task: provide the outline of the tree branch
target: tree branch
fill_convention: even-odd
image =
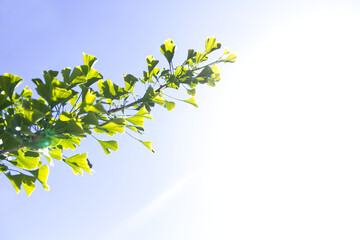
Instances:
[[[26,146],[22,145],[19,145],[19,146],[9,149],[5,149],[0,151],[0,155],[2,155],[6,153],[8,153],[16,151]],[[40,137],[41,136],[41,132],[40,131],[35,133],[35,137],[32,139],[32,143],[33,142],[37,141]]]
[[[108,110],[107,113],[108,114],[114,113],[125,109],[143,101],[143,98],[141,98],[129,104],[125,105],[121,107],[116,108]],[[167,83],[164,84],[159,87],[159,88],[155,90],[155,92],[159,92],[164,88],[166,88],[167,84]]]

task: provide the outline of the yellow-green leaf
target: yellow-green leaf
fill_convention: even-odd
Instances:
[[[27,169],[35,169],[38,165],[40,158],[40,154],[39,154],[36,156],[26,156],[24,152],[22,150],[18,150],[16,155],[18,163],[22,166]]]
[[[119,132],[124,133],[125,131],[124,126],[126,125],[126,121],[125,120],[121,118],[116,118],[118,119],[113,119],[110,121],[98,127],[98,129],[96,128],[94,128],[94,130],[99,132],[99,130],[102,131],[103,129],[106,130],[106,133],[111,136]]]
[[[88,105],[94,104],[93,103],[95,100],[96,99],[96,95],[92,93],[90,89],[88,89],[88,90],[85,97],[85,103]]]
[[[19,192],[21,188],[22,180],[22,175],[19,174],[15,175],[5,174],[6,176],[12,184],[14,187],[16,191],[16,193],[20,193]]]
[[[190,99],[183,101],[186,102],[196,107],[197,109],[198,107],[198,106],[194,97],[190,98]]]
[[[110,149],[111,149],[115,151],[119,150],[118,149],[118,145],[117,141],[112,140],[108,141],[104,141],[98,140],[98,141],[102,147],[106,155],[110,154],[109,148]]]
[[[236,54],[233,53],[231,54],[225,59],[223,60],[226,62],[231,62],[231,63],[235,62],[236,57],[237,58]]]
[[[171,63],[173,56],[174,56],[175,48],[174,42],[170,39],[167,39],[163,45],[161,45],[160,49],[161,53],[165,56],[168,62]]]
[[[138,116],[142,116],[149,119],[152,119],[152,117],[149,113],[145,107],[144,105],[135,115]]]
[[[70,165],[76,175],[79,173],[82,175],[83,175],[83,170],[91,174],[93,172],[88,164],[87,157],[87,153],[83,153],[85,154],[78,154],[68,158],[64,159],[64,161]]]
[[[72,91],[71,90],[63,89],[65,88],[54,87],[52,91],[53,99],[55,102],[58,98],[63,99],[68,98],[72,93]]]
[[[154,153],[156,152],[152,149],[152,142],[150,141],[143,141],[139,140],[141,143]]]
[[[74,107],[75,107],[75,104],[78,97],[78,94],[77,94],[69,100],[70,104]]]
[[[170,111],[175,108],[175,104],[176,103],[172,102],[166,100],[164,101],[165,103],[165,107],[166,107],[168,111]]]
[[[187,89],[187,93],[192,96],[195,96],[196,92],[196,89]]]
[[[62,160],[62,150],[58,148],[55,148],[55,149],[48,152],[51,157],[58,160]]]
[[[143,126],[144,124],[144,116],[140,116],[134,115],[136,116],[133,116],[125,119],[128,121],[134,124],[139,126]]]
[[[22,185],[28,196],[30,196],[33,191],[34,191],[36,187],[34,183],[36,180],[36,178],[31,176],[23,175],[22,178]]]
[[[49,167],[46,165],[42,166],[38,169],[30,172],[34,175],[34,176],[43,186],[45,190],[50,190],[50,188],[47,184],[47,181],[49,173]]]
[[[89,70],[91,68],[96,61],[97,59],[96,57],[83,53],[84,63],[87,67],[88,65]]]

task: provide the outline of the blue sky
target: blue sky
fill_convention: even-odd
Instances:
[[[118,135],[119,151],[106,156],[99,145],[89,139],[80,147],[79,152],[89,152],[95,171],[94,175],[75,176],[69,168],[57,161],[49,176],[50,192],[45,191],[39,186],[30,198],[23,192],[17,195],[7,179],[0,178],[0,188],[2,211],[0,219],[1,239],[110,239],[151,240],[184,239],[359,239],[360,210],[359,175],[360,118],[359,107],[360,5],[358,1],[235,1],[228,0],[216,1],[21,1],[0,0],[0,74],[8,72],[24,77],[26,85],[32,86],[30,79],[41,76],[43,70],[57,70],[82,64],[82,52],[97,56],[99,60],[95,66],[104,76],[115,81],[122,81],[122,75],[129,73],[139,76],[146,65],[145,59],[149,54],[164,61],[158,47],[168,38],[173,39],[178,47],[176,60],[180,62],[190,48],[202,50],[206,37],[215,36],[225,46],[238,55],[238,62],[221,66],[222,80],[216,88],[204,87],[199,89],[196,97],[200,109],[181,103],[171,112],[159,108],[153,112],[154,120],[146,122],[144,140],[153,140],[154,154],[126,135]]]

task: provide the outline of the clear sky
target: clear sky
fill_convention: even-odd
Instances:
[[[39,185],[30,198],[23,191],[17,194],[6,179],[0,177],[0,239],[75,240],[110,240],[127,239],[131,240],[266,239],[360,239],[360,209],[360,115],[359,111],[360,89],[360,1],[338,1],[232,0],[168,1],[76,1],[34,0],[30,1],[0,0],[0,74],[8,72],[24,77],[26,85],[33,86],[30,80],[41,76],[43,70],[57,70],[82,64],[82,52],[97,56],[99,60],[95,67],[107,78],[117,81],[122,80],[122,74],[130,73],[139,76],[146,66],[145,57],[150,55],[163,60],[158,47],[168,38],[175,40],[179,62],[185,56],[188,48],[203,49],[206,37],[215,36],[225,46],[238,55],[238,62],[220,67],[223,78],[216,88],[204,87],[197,91],[198,110],[180,102],[172,112],[160,109],[153,112],[154,120],[146,122],[144,140],[152,140],[156,155],[125,135],[118,135],[119,151],[106,156],[98,144],[89,140],[80,147],[79,152],[89,152],[95,171],[94,175],[75,176],[69,168],[58,161],[50,171],[49,182],[51,189],[48,193]]]

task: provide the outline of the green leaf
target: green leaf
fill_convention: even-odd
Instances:
[[[106,111],[101,103],[100,102],[94,105],[88,105],[84,106],[83,110],[87,112],[102,113],[106,113]]]
[[[87,160],[87,153],[83,153],[85,154],[78,154],[68,158],[64,159],[63,160],[72,167],[73,170],[76,175],[79,173],[82,175],[83,175],[83,170],[91,174],[92,172]]]
[[[67,98],[71,96],[72,92],[73,91],[62,88],[56,87],[55,87],[51,90],[53,91],[52,94],[53,97],[52,98],[53,101],[57,101],[59,99],[63,99]]]
[[[207,54],[198,52],[196,52],[195,60],[194,58],[196,64],[198,64],[202,62],[207,60],[208,58]]]
[[[86,74],[83,71],[80,66],[74,68],[68,80],[70,84],[75,85],[82,83],[85,83],[87,80]]]
[[[49,167],[47,165],[43,165],[45,166],[41,166],[39,169],[32,171],[30,171],[34,176],[43,186],[45,190],[50,190],[50,187],[47,185],[47,181],[49,173]]]
[[[26,169],[34,169],[38,167],[39,162],[40,158],[40,154],[37,153],[37,156],[34,156],[30,154],[27,153],[29,152],[24,153],[23,150],[19,150],[15,153],[13,153],[16,157],[17,162]]]
[[[91,69],[93,65],[94,65],[97,60],[97,58],[93,56],[83,53],[84,63],[87,67],[88,65],[88,69]]]
[[[196,89],[187,89],[187,93],[192,96],[195,96],[196,92]]]
[[[82,119],[82,120],[85,124],[89,124],[96,125],[96,127],[99,123],[98,122],[98,118],[95,113],[91,112],[87,113]]]
[[[100,92],[100,93],[103,97],[113,99],[117,99],[117,101],[120,97],[125,96],[128,94],[126,90],[125,92],[125,89],[121,88],[115,84],[113,84],[109,79],[105,81],[100,80],[98,81],[98,85]]]
[[[152,100],[152,98],[156,96],[156,94],[153,88],[151,87],[153,86],[149,86],[146,91],[145,95],[143,96],[143,100],[145,101]]]
[[[152,117],[147,109],[143,106],[135,115],[138,116],[142,116],[149,119],[152,119]]]
[[[8,73],[6,73],[2,76],[0,76],[0,92],[3,91],[4,91],[9,98],[12,99],[12,96],[15,88],[19,86],[23,81],[23,79],[18,76]]]
[[[143,116],[139,116],[135,115],[136,116],[133,116],[125,119],[128,121],[134,124],[139,126],[143,126],[144,124],[144,118]]]
[[[6,176],[12,184],[14,187],[16,191],[16,193],[20,193],[19,192],[21,188],[22,180],[22,176],[21,174],[13,175],[9,174],[5,174]]]
[[[48,152],[51,157],[58,160],[62,160],[62,150],[60,148],[56,148]]]
[[[1,134],[0,135],[0,139],[2,140],[2,144],[1,146],[3,150],[8,150],[21,146],[22,142],[22,140],[18,135],[9,133],[9,132],[6,131]]]
[[[68,136],[68,138],[66,139],[61,139],[58,144],[62,146],[62,148],[66,149],[70,149],[74,150],[76,149],[76,145],[79,145],[80,143],[80,139],[76,137],[72,136]]]
[[[203,78],[210,78],[213,73],[213,71],[211,67],[207,66],[206,65],[202,71],[201,71],[197,77],[198,78],[202,77]]]
[[[7,171],[8,169],[8,167],[4,165],[0,165],[0,173],[3,172]]]
[[[34,191],[36,187],[34,183],[35,183],[36,179],[36,178],[31,176],[23,175],[22,180],[22,185],[28,196],[30,196],[33,191]]]
[[[214,79],[210,78],[209,78],[207,82],[207,84],[208,86],[215,87],[215,84]]]
[[[183,101],[190,104],[196,107],[197,109],[198,107],[198,106],[194,97],[190,98],[190,99]]]
[[[188,52],[187,60],[188,60],[196,56],[196,52],[192,49],[189,49]]]
[[[75,108],[76,100],[78,99],[79,95],[77,94],[73,96],[69,101],[71,105],[71,106]]]
[[[115,118],[117,119],[112,119],[104,124],[99,126],[98,128],[101,130],[105,130],[106,133],[111,136],[114,134],[119,133],[117,132],[124,133],[125,131],[124,126],[126,125],[126,121],[122,118]],[[95,132],[97,128],[94,128]]]
[[[23,105],[25,118],[29,120],[29,122],[34,123],[36,123],[43,118],[48,114],[52,111],[51,110],[45,103],[45,101],[41,100],[29,99],[27,99],[23,101]]]
[[[156,152],[152,149],[152,142],[150,141],[143,141],[139,140],[141,143],[154,153]]]
[[[65,68],[61,71],[64,82],[69,83],[70,83],[70,78],[71,68]]]
[[[237,58],[236,54],[233,53],[231,54],[225,59],[224,58],[224,62],[229,62],[234,63],[236,58]]]
[[[216,42],[216,38],[212,37],[211,37],[207,39],[206,38],[205,47],[205,53],[207,54],[215,50],[220,48],[221,46],[222,45],[218,42]]]
[[[130,74],[123,76],[125,81],[125,91],[127,92],[131,91],[129,92],[133,93],[133,90],[135,85],[138,80],[137,78]]]
[[[140,127],[141,126],[126,125],[126,127],[140,134],[143,134],[144,132],[144,128]]]
[[[92,93],[90,89],[88,89],[88,90],[85,97],[85,103],[89,105],[93,104],[94,100],[95,102],[96,96],[96,95]]]
[[[155,66],[160,62],[152,57],[154,56],[148,56],[146,59],[148,67],[148,72],[151,73],[155,67]]]
[[[165,104],[165,108],[166,107],[168,111],[170,111],[175,108],[175,103],[173,102],[169,102],[171,101],[164,100]]]
[[[170,64],[174,55],[175,51],[175,47],[174,42],[170,39],[167,39],[163,45],[161,45],[160,50],[161,52],[166,58],[169,63]]]
[[[21,186],[23,186],[28,196],[30,196],[33,191],[35,188],[34,182],[36,181],[36,178],[32,176],[28,176],[21,173],[20,174],[14,175],[9,174],[5,174],[9,180],[13,185],[17,193],[19,193]]]
[[[115,151],[119,150],[118,149],[118,145],[117,141],[112,140],[108,141],[102,141],[97,139],[97,140],[101,145],[106,155],[110,154],[109,148],[110,149],[111,149]]]
[[[62,135],[60,134],[68,133],[75,136],[80,137],[85,137],[85,133],[83,129],[81,124],[78,122],[72,121],[74,120],[66,121],[66,122],[58,120],[55,125],[53,129],[53,131],[57,134]]]
[[[49,105],[53,105],[52,94],[53,93],[52,90],[52,86],[48,85],[38,85],[36,89],[37,93],[46,100],[49,104]]]
[[[101,79],[103,79],[103,76],[96,70],[92,68],[88,71],[87,76],[87,82],[83,84],[84,86],[88,87],[92,85],[94,83],[100,80]]]
[[[213,75],[212,73],[211,78],[213,78],[216,82],[221,80],[220,76],[220,72],[217,66],[215,65],[211,68],[213,72]]]
[[[162,106],[165,104],[164,101],[163,97],[162,97],[159,95],[155,96],[153,99],[152,97],[152,102],[156,103]]]
[[[64,121],[68,121],[72,119],[72,117],[69,112],[65,111],[66,112],[62,112],[59,118],[60,120],[66,122]]]
[[[26,86],[21,93],[20,96],[26,98],[30,98],[32,95],[32,90],[27,87],[29,86]]]

